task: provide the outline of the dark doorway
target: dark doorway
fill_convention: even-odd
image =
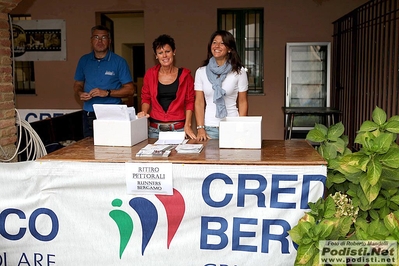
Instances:
[[[110,31],[111,37],[111,41],[109,49],[112,51],[114,51],[114,25],[113,20],[109,18],[106,14],[101,14],[101,25],[106,26]]]
[[[144,77],[145,71],[145,52],[144,45],[134,45],[132,46],[133,52],[133,76],[134,82],[137,82],[137,78],[140,77]]]

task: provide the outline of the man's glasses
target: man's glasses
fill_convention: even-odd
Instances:
[[[106,35],[101,36],[96,35],[92,36],[92,39],[98,40],[97,41],[101,39],[102,40],[104,41],[109,40],[109,37]]]

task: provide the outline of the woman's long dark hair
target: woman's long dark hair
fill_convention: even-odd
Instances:
[[[203,61],[203,65],[201,66],[205,66],[208,65],[210,58],[213,56],[211,50],[211,46],[213,41],[216,36],[221,36],[222,39],[224,44],[230,51],[230,53],[228,53],[228,57],[227,61],[232,65],[232,71],[239,73],[240,73],[241,68],[243,67],[240,57],[237,52],[236,44],[234,36],[229,32],[224,30],[216,30],[211,36],[208,44],[207,59]]]

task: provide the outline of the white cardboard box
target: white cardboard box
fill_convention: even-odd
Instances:
[[[220,121],[219,130],[219,148],[233,148],[260,149],[262,144],[261,124],[262,118],[261,116],[243,116],[241,117],[227,117]]]
[[[131,121],[105,120],[93,120],[94,140],[94,145],[113,146],[132,146],[148,138],[148,126],[146,117],[142,117]]]

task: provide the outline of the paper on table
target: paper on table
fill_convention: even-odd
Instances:
[[[107,120],[128,121],[135,120],[136,116],[134,107],[127,107],[127,105],[109,104],[93,104],[93,108],[96,115],[96,119],[101,120]]]
[[[179,153],[199,153],[201,152],[203,148],[203,144],[181,144],[177,146],[176,146],[175,150]]]
[[[184,143],[185,139],[185,132],[176,132],[170,131],[172,132],[159,132],[159,137],[157,141],[153,144],[169,144],[173,145],[174,144],[176,145]]]
[[[171,152],[174,146],[170,145],[154,144],[147,144],[144,148],[140,149],[140,150],[136,155],[136,157],[168,157]]]

